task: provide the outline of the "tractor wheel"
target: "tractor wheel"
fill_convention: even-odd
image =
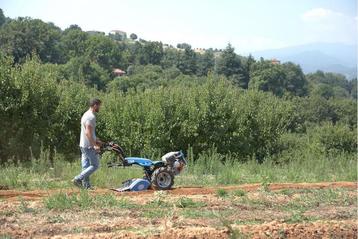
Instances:
[[[165,167],[160,167],[154,171],[151,178],[151,182],[153,189],[158,190],[167,190],[171,188],[174,183],[174,176],[172,172],[170,171]]]

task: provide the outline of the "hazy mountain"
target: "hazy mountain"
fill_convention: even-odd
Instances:
[[[353,45],[348,45],[337,43],[312,43],[314,44],[309,44],[297,46],[278,49],[259,51],[251,54],[257,59],[261,57],[267,59],[276,58],[282,62],[291,61],[300,65],[305,73],[314,72],[318,70],[329,72],[335,72],[343,74],[349,79],[357,77],[357,46]]]

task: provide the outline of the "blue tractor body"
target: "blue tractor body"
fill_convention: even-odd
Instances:
[[[166,190],[171,188],[174,183],[174,176],[179,174],[187,163],[185,159],[184,154],[180,151],[167,153],[167,154],[163,156],[161,161],[153,161],[149,159],[145,158],[137,157],[126,157],[123,150],[119,145],[112,142],[108,142],[110,143],[105,143],[102,147],[103,151],[105,150],[115,152],[117,156],[113,161],[107,163],[108,167],[124,166],[122,167],[137,165],[143,168],[144,174],[144,178],[132,179],[128,180],[124,182],[122,187],[113,190],[120,191],[138,191],[145,190],[151,187],[158,190]]]
[[[155,165],[159,163],[161,163],[161,161],[153,161],[149,159],[136,157],[127,157],[124,159],[126,159],[128,164],[131,165],[137,164],[138,165],[144,167],[149,167]]]

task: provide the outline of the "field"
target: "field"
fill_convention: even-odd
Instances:
[[[296,160],[283,164],[247,162],[231,162],[221,163],[215,154],[203,155],[194,163],[189,157],[189,164],[184,173],[175,179],[175,189],[167,191],[153,191],[117,193],[109,189],[119,187],[121,181],[130,178],[143,176],[141,169],[136,167],[114,169],[105,167],[106,156],[102,157],[102,167],[93,176],[93,183],[97,188],[93,191],[82,191],[72,186],[70,179],[81,170],[77,162],[65,162],[59,155],[51,166],[45,151],[39,159],[33,159],[31,164],[7,165],[0,170],[0,238],[161,238],[357,238],[357,175],[355,158],[345,155],[331,159],[317,157],[312,161],[302,153],[301,160]]]
[[[0,223],[1,238],[112,238],[357,238],[357,204],[356,183],[348,182],[335,182],[333,183],[283,183],[261,184],[244,184],[237,186],[207,187],[179,187],[169,191],[155,191],[118,193],[107,189],[99,189],[89,192],[69,189],[34,190],[30,191],[10,190],[0,190]]]

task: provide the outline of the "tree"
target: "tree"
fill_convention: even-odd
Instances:
[[[196,59],[196,55],[194,51],[189,47],[188,47],[186,48],[185,48],[184,52],[178,52],[178,56],[176,66],[183,74],[195,74],[197,70]]]
[[[186,48],[191,49],[191,45],[187,43],[178,43],[177,46],[177,48],[182,49],[188,49]]]
[[[214,70],[215,62],[213,51],[209,49],[210,50],[206,50],[204,54],[197,54],[197,75],[202,76],[207,76],[208,72]]]
[[[357,99],[357,78],[355,78],[351,80],[349,86],[349,91],[350,95],[353,99]]]
[[[235,74],[241,74],[242,71],[241,66],[241,62],[239,58],[235,52],[233,51],[235,50],[231,45],[230,43],[222,53],[217,63],[216,70],[218,74],[222,74],[226,76],[231,76]]]
[[[175,49],[171,49],[169,48],[164,50],[162,59],[161,64],[162,67],[166,69],[166,68],[175,67],[178,60],[178,51]]]
[[[79,57],[75,57],[70,59],[63,67],[63,71],[65,78],[75,82],[83,83],[91,87],[95,87],[98,89],[104,89],[106,85],[109,81],[109,75],[107,71],[101,67],[98,63],[94,62],[87,56],[83,56]]]
[[[139,63],[143,65],[148,64],[158,65],[161,61],[163,56],[163,46],[161,42],[153,42],[149,41],[143,45],[140,50],[139,57],[138,55],[139,61]]]
[[[334,97],[338,98],[341,97],[345,98],[350,96],[352,91],[352,87],[351,82],[346,79],[346,77],[340,74],[332,73],[326,73],[321,71],[317,71],[317,72],[309,74],[307,76],[308,81],[310,85],[310,95],[318,95],[322,97],[329,98]]]
[[[13,63],[12,59],[9,57],[5,57],[0,53],[0,112],[1,110],[0,119],[0,135],[3,137],[0,137],[0,162],[4,162],[3,160],[13,153],[16,153],[12,149],[11,140],[17,131],[19,127],[19,121],[17,117],[20,112],[20,107],[21,91],[16,87],[15,82],[15,74],[19,68],[12,67]]]
[[[130,34],[130,38],[133,40],[136,40],[138,38],[136,34],[135,33],[131,33],[133,34]]]
[[[285,90],[297,96],[304,96],[308,94],[308,82],[300,66],[295,64],[291,62],[287,62],[289,63],[284,63],[282,66],[284,71],[285,71],[286,76],[285,83]]]
[[[82,56],[86,52],[86,48],[87,48],[86,42],[89,36],[88,33],[82,31],[81,28],[76,25],[72,25],[64,31],[62,35],[61,42],[62,46],[64,50],[64,53],[68,61],[70,58]]]
[[[3,11],[0,7],[0,27],[6,22],[6,18],[4,14],[3,15]]]
[[[249,87],[254,88],[265,91],[271,91],[276,95],[281,96],[286,93],[296,96],[303,96],[307,95],[308,91],[308,83],[305,76],[301,70],[300,66],[294,64],[290,62],[282,64],[274,64],[270,61],[262,59],[259,61],[251,64],[250,69],[250,78]]]
[[[36,53],[40,58],[42,62],[63,63],[63,53],[61,50],[60,45],[61,29],[50,23],[45,23],[41,20],[28,18],[19,18],[16,20],[11,20],[0,28],[0,36],[1,48],[5,53],[13,56],[16,63],[21,63],[25,61],[26,56]]]
[[[282,68],[280,65],[275,65],[271,64],[271,66],[265,67],[260,69],[253,72],[251,78],[249,85],[249,88],[256,89],[264,91],[270,91],[274,93],[276,95],[281,96],[284,94],[286,77],[286,73]],[[257,64],[261,64],[263,63],[259,63]]]
[[[112,72],[113,68],[122,67],[126,67],[120,64],[122,59],[121,53],[119,49],[119,45],[109,37],[101,35],[92,35],[87,39],[86,44],[86,54],[92,62],[96,63],[104,69],[106,69],[108,73]]]

